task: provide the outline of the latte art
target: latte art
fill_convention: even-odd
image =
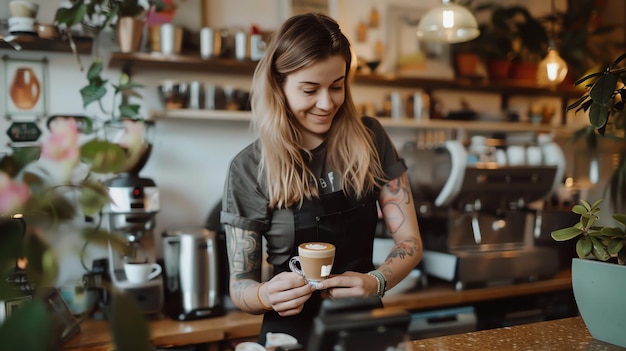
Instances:
[[[328,248],[328,245],[320,243],[309,243],[304,246],[306,249],[315,250],[323,250]]]

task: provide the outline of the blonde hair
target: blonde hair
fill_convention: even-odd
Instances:
[[[327,136],[327,163],[333,169],[341,173],[344,191],[361,197],[381,186],[384,176],[371,133],[363,124],[357,113],[350,91],[349,80],[351,74],[352,52],[349,41],[341,32],[338,23],[325,15],[309,13],[292,17],[286,21],[270,41],[264,56],[256,67],[251,88],[251,103],[253,114],[252,125],[259,135],[261,156],[258,178],[268,185],[269,206],[273,208],[285,208],[296,204],[301,205],[304,198],[319,197],[317,181],[307,162],[312,156],[309,150],[304,150],[301,146],[302,135],[288,106],[282,85],[289,74],[314,63],[338,55],[346,60],[345,101],[339,109]]]

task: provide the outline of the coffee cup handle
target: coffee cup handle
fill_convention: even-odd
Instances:
[[[162,269],[160,265],[156,263],[155,262],[152,266],[152,271],[148,276],[148,280],[151,280],[158,276],[161,273]]]
[[[304,272],[297,266],[301,263],[300,262],[299,256],[295,256],[291,258],[289,262],[289,267],[291,271],[299,274],[303,276],[304,276]]]

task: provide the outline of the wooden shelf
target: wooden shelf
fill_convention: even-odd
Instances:
[[[378,86],[387,86],[413,88],[421,88],[428,91],[439,90],[457,90],[487,93],[493,93],[501,95],[525,95],[550,96],[571,99],[581,97],[584,91],[574,88],[569,89],[542,87],[526,83],[512,81],[505,83],[482,81],[472,81],[460,79],[450,80],[443,80],[392,75],[366,74],[356,74],[354,83],[361,85]]]
[[[166,109],[164,110],[159,110],[151,111],[150,115],[152,119],[156,120],[161,119],[178,119],[197,120],[218,121],[241,122],[251,122],[251,111],[212,110],[177,109]]]
[[[469,131],[519,132],[553,132],[557,134],[563,133],[570,135],[573,130],[564,126],[556,126],[518,122],[480,121],[434,120],[417,121],[409,118],[397,119],[386,117],[377,118],[385,128],[439,129],[447,129],[452,130],[461,129]],[[153,120],[164,119],[202,120],[209,121],[250,122],[251,118],[251,111],[211,110],[178,109],[152,110],[150,115]]]
[[[0,39],[0,49],[4,49],[16,51],[19,46],[19,51],[39,51],[62,52],[72,52],[68,39],[51,39],[41,38],[37,36],[26,36],[14,36],[10,43],[4,39]],[[73,37],[74,41],[76,45],[77,53],[82,54],[90,54],[92,50],[93,40],[89,37]],[[15,45],[11,45],[12,42]]]
[[[190,71],[200,71],[203,73],[218,73],[247,75],[252,76],[257,63],[252,61],[240,61],[232,59],[213,58],[209,59],[202,59],[199,54],[191,55],[166,55],[159,53],[111,53],[109,61],[109,67],[126,69],[130,68],[134,71],[148,69],[166,69]]]

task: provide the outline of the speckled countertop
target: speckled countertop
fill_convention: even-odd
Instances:
[[[622,351],[626,349],[609,344],[592,338],[580,317],[563,319],[481,331],[420,340],[411,341],[413,351],[503,351],[512,350],[535,351],[573,351],[577,350],[592,351]]]

